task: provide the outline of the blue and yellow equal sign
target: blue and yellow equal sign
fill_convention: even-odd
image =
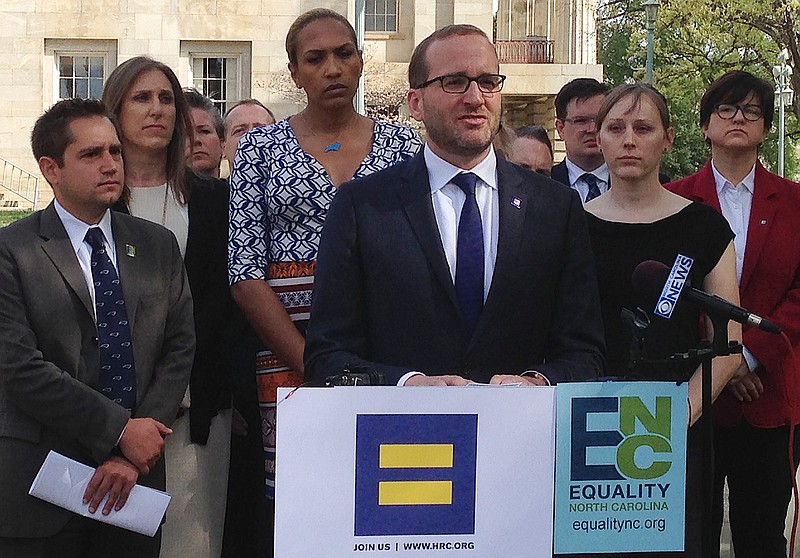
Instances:
[[[379,452],[379,468],[384,469],[445,468],[453,468],[454,444],[381,444]],[[378,488],[378,504],[382,506],[403,505],[451,505],[453,500],[453,481],[417,481],[407,480],[405,481],[380,481]]]

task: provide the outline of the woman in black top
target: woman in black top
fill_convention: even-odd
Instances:
[[[643,359],[660,360],[698,346],[700,339],[712,335],[710,321],[702,322],[700,308],[680,301],[669,320],[653,314],[656,300],[636,292],[632,280],[634,269],[643,261],[656,260],[671,268],[679,254],[693,258],[690,276],[693,286],[738,304],[738,295],[732,233],[726,221],[714,209],[687,200],[664,189],[658,179],[660,157],[671,148],[675,134],[669,123],[669,116],[664,97],[649,85],[621,85],[608,95],[598,114],[598,141],[610,171],[612,188],[586,205],[588,224],[595,257],[608,356],[607,375],[661,380],[689,380],[690,425],[701,415],[701,373],[693,362],[669,374],[658,373],[654,367],[644,367],[631,373],[628,366],[631,332],[620,316],[623,308],[633,310],[638,307],[647,312],[650,322],[644,336]],[[700,557],[702,506],[700,475],[702,451],[694,428],[689,430],[687,465],[686,552],[678,555]],[[713,367],[712,398],[717,397],[738,366],[741,355],[716,358]],[[728,326],[729,340],[741,340],[741,327],[732,321]]]

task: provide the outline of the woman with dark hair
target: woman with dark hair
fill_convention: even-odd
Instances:
[[[183,256],[193,297],[197,345],[188,394],[181,407],[190,413],[178,417],[173,425],[173,434],[166,439],[167,489],[173,497],[165,523],[161,556],[219,556],[225,509],[225,496],[229,454],[231,416],[230,412],[229,351],[236,336],[236,308],[230,297],[227,281],[227,186],[221,180],[196,176],[186,165],[186,146],[190,144],[192,125],[190,110],[176,76],[169,67],[148,57],[136,57],[121,64],[109,76],[103,92],[103,101],[119,120],[125,172],[123,198],[115,209],[161,224],[175,233]]]
[[[733,69],[716,79],[707,89],[700,102],[700,126],[712,155],[701,171],[666,186],[691,200],[704,202],[721,213],[734,229],[740,297],[743,307],[778,324],[789,339],[790,345],[752,326],[743,332],[744,361],[714,407],[714,507],[713,540],[719,540],[725,507],[728,511],[734,554],[739,557],[784,558],[788,552],[784,529],[796,469],[800,458],[800,429],[790,427],[800,422],[797,412],[797,383],[800,354],[800,185],[768,171],[759,160],[759,148],[770,132],[774,114],[774,85],[748,72]]]
[[[357,113],[352,105],[364,64],[353,28],[344,16],[328,9],[317,8],[300,15],[291,26],[285,39],[289,70],[296,85],[307,93],[307,106],[297,114],[268,127],[255,128],[240,139],[230,180],[231,190],[229,277],[234,297],[267,350],[258,355],[257,370],[267,464],[267,494],[272,497],[274,486],[274,426],[276,387],[301,385],[303,378],[304,331],[309,314],[318,244],[327,209],[340,184],[375,172],[414,155],[422,144],[410,128],[373,120]]]
[[[708,327],[702,331],[700,307],[680,302],[668,320],[652,313],[656,300],[636,291],[632,281],[633,270],[643,261],[656,260],[671,268],[679,254],[693,258],[690,276],[693,286],[738,304],[731,228],[718,213],[701,203],[693,203],[662,188],[658,175],[661,156],[671,148],[676,134],[670,124],[666,101],[660,93],[649,85],[620,85],[606,97],[597,117],[598,141],[609,168],[613,188],[585,205],[595,258],[602,314],[606,335],[608,375],[641,379],[689,381],[689,424],[694,424],[701,414],[701,372],[691,363],[674,372],[659,374],[650,364],[631,369],[629,362],[631,332],[620,317],[623,308],[634,310],[639,307],[649,313],[650,324],[644,335],[643,357],[649,361],[666,359],[674,353],[696,348],[702,338],[711,335],[710,320],[706,320]],[[702,489],[700,479],[702,451],[696,429],[689,428],[687,465],[686,556],[699,557],[701,550],[701,522],[709,519],[702,516]],[[711,397],[717,397],[740,363],[741,355],[714,359]],[[732,321],[728,327],[729,340],[741,340],[741,327]]]

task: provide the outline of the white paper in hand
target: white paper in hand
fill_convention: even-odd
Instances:
[[[96,470],[51,450],[29,489],[29,494],[80,515],[149,536],[154,536],[160,524],[171,498],[167,493],[139,485],[134,486],[124,507],[118,511],[113,510],[107,515],[101,514],[102,504],[94,514],[88,512],[88,504],[84,504],[82,498],[87,485]]]

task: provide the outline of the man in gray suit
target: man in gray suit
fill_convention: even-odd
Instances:
[[[50,449],[97,468],[82,498],[90,513],[109,514],[123,507],[135,482],[164,489],[163,442],[188,382],[194,350],[192,304],[186,276],[175,239],[165,228],[108,209],[120,197],[124,181],[121,148],[114,120],[99,101],[77,100],[61,101],[39,118],[33,130],[31,144],[42,173],[54,190],[55,201],[42,211],[0,230],[0,478],[0,557],[159,556],[160,534],[153,539],[88,519],[27,495],[27,490]]]

